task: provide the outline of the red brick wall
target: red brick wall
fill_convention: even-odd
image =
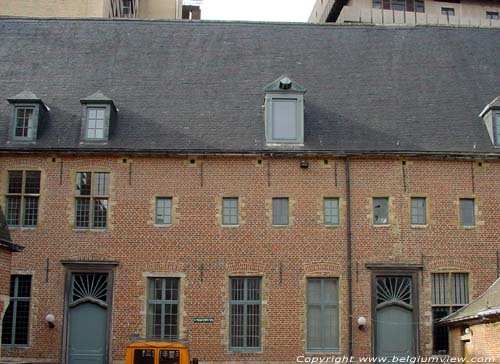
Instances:
[[[473,356],[478,357],[484,357],[495,358],[497,363],[500,362],[500,322],[488,324],[476,325],[471,327],[472,335]]]
[[[341,333],[341,354],[348,354],[347,269],[345,208],[342,204],[341,227],[327,228],[320,224],[322,196],[341,196],[341,204],[345,203],[345,177],[343,160],[331,160],[326,166],[322,159],[310,159],[309,169],[299,169],[299,159],[264,158],[260,166],[255,158],[203,158],[190,165],[188,158],[133,157],[123,164],[123,155],[103,158],[63,156],[63,163],[49,156],[5,156],[0,159],[0,169],[3,173],[0,194],[5,195],[6,171],[12,168],[39,169],[43,171],[39,227],[28,230],[11,229],[14,240],[26,249],[15,255],[13,269],[33,273],[33,295],[30,349],[4,349],[5,356],[59,358],[62,341],[64,286],[64,269],[60,261],[73,259],[116,260],[120,263],[116,269],[113,312],[113,360],[123,360],[129,335],[142,332],[146,272],[175,272],[185,274],[184,297],[184,325],[195,357],[212,361],[248,360],[253,361],[288,361],[305,352],[305,277],[320,275],[340,277]],[[500,181],[500,163],[493,161],[479,165],[468,161],[410,160],[404,170],[401,161],[386,159],[354,159],[351,163],[353,229],[354,355],[371,355],[371,322],[365,331],[358,331],[356,321],[359,316],[371,317],[371,272],[365,267],[365,263],[413,263],[425,265],[419,277],[420,350],[422,354],[431,354],[430,273],[444,268],[471,272],[471,293],[475,298],[495,280],[496,267],[492,252],[500,248],[497,236]],[[228,274],[261,274],[264,278],[264,333],[263,354],[234,354],[227,351],[226,283]],[[104,232],[82,232],[72,230],[75,172],[105,169],[111,170],[111,209],[108,229]],[[239,228],[222,228],[217,224],[216,209],[221,197],[232,194],[242,197],[242,223]],[[166,228],[153,227],[153,203],[155,195],[170,195],[178,199],[174,226]],[[409,196],[414,193],[425,194],[429,197],[430,223],[426,229],[410,228]],[[292,226],[285,228],[272,227],[270,223],[270,198],[288,196],[292,204]],[[391,227],[371,227],[370,199],[375,195],[391,196]],[[458,225],[458,196],[476,196],[478,203],[478,228],[467,230]],[[56,329],[50,331],[43,319],[49,313],[56,314]],[[192,324],[192,317],[213,317],[214,324]],[[49,273],[46,281],[46,258],[49,258]],[[200,268],[203,264],[203,281]]]

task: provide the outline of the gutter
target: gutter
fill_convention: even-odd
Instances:
[[[346,228],[347,260],[347,273],[348,295],[348,335],[349,341],[348,352],[348,356],[352,358],[353,350],[353,304],[352,267],[352,235],[351,212],[351,195],[350,172],[350,161],[348,156],[345,160],[346,190]]]

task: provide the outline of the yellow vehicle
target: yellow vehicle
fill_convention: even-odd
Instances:
[[[178,342],[142,342],[138,341],[129,345],[127,349],[125,364],[198,364],[198,359],[194,359],[190,362],[190,356],[189,349],[185,344]]]

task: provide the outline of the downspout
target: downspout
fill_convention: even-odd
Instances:
[[[179,0],[176,0],[176,4],[175,17],[176,20],[179,19]]]
[[[349,338],[348,356],[352,358],[353,352],[353,298],[352,275],[352,235],[351,212],[351,196],[350,173],[350,161],[348,156],[345,160],[346,195],[346,222],[347,264],[347,273],[348,295],[348,340]]]

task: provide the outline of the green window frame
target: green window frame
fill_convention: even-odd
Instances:
[[[238,225],[239,221],[238,211],[239,205],[239,199],[232,197],[223,198],[222,209],[222,225]]]
[[[154,340],[176,340],[179,336],[179,330],[180,278],[172,277],[153,277],[148,279],[147,319],[147,338]]]
[[[467,227],[474,227],[475,225],[475,199],[471,198],[462,198],[459,200],[460,210],[460,222],[462,226]]]
[[[373,199],[373,225],[389,225],[389,197],[377,197]]]
[[[156,208],[155,223],[158,225],[168,225],[172,224],[172,197],[156,197]]]
[[[427,225],[427,199],[424,197],[411,197],[411,224],[416,225]]]
[[[340,352],[339,299],[338,278],[307,278],[307,351]]]
[[[41,171],[8,171],[8,183],[6,197],[6,221],[9,226],[14,227],[35,227],[38,223],[38,214],[40,194],[41,175]]]
[[[324,224],[327,225],[332,226],[339,225],[339,198],[333,197],[326,197],[323,201]]]
[[[469,303],[469,277],[468,273],[458,272],[444,272],[440,273],[431,273],[432,310],[433,336],[433,355],[448,355],[450,347],[449,336],[449,327],[438,324],[441,319],[456,311]]]
[[[230,280],[230,303],[229,348],[237,350],[241,349],[246,350],[259,350],[261,347],[261,281],[261,277],[232,277]]]
[[[75,212],[74,227],[77,229],[107,229],[109,198],[109,186],[110,172],[77,172],[76,176],[75,199]]]
[[[289,225],[289,198],[272,198],[272,225],[284,226]]]
[[[11,275],[10,297],[10,301],[2,322],[2,345],[28,345],[29,339],[31,290],[32,279],[31,275]]]

